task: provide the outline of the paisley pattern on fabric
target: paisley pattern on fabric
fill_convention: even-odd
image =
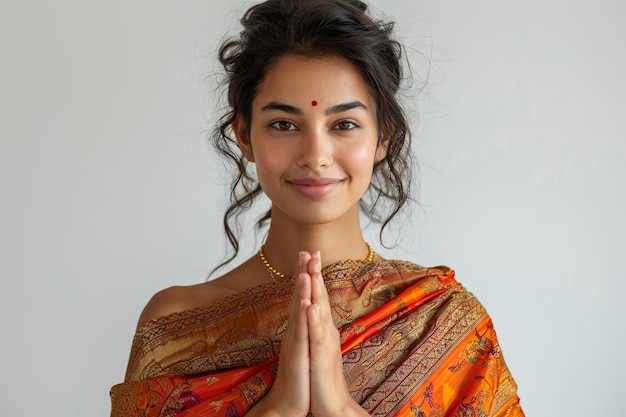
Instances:
[[[389,261],[378,258],[375,262],[345,261],[328,266],[323,271],[330,298],[334,321],[341,334],[344,374],[352,397],[373,416],[414,416],[427,417],[460,416],[522,416],[516,385],[504,361],[491,320],[481,304],[455,280],[453,271],[446,267],[424,268],[405,261]],[[143,416],[243,416],[270,388],[275,378],[281,341],[287,325],[289,306],[294,282],[293,278],[255,287],[203,307],[157,319],[139,329],[134,338],[125,382],[111,388],[112,417]]]

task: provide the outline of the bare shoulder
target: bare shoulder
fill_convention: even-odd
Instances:
[[[144,308],[138,320],[138,328],[152,320],[205,305],[218,299],[234,293],[232,289],[221,287],[210,282],[188,286],[173,286],[157,292],[149,301]]]
[[[138,321],[138,328],[155,319],[206,305],[217,300],[244,290],[249,287],[261,283],[253,277],[258,276],[254,270],[254,263],[245,262],[234,270],[214,280],[190,286],[173,286],[157,292],[149,301],[142,311]]]

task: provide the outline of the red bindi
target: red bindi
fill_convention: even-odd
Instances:
[[[317,106],[318,102],[316,101],[312,101],[311,104],[313,107]]]

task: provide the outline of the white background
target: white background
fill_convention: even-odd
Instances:
[[[0,8],[0,368],[2,416],[106,416],[109,412],[108,389],[122,380],[137,317],[151,294],[166,286],[201,282],[225,253],[221,227],[225,177],[208,144],[207,134],[216,119],[213,69],[216,48],[225,33],[232,33],[246,4],[209,1],[1,1]],[[398,23],[398,33],[409,48],[416,76],[428,74],[417,51],[431,60],[428,87],[412,102],[417,104],[421,123],[414,131],[420,169],[420,208],[414,210],[399,248],[386,252],[376,242],[376,229],[368,229],[368,240],[386,256],[410,259],[423,264],[448,264],[457,270],[457,278],[478,295],[493,316],[505,356],[518,383],[523,406],[529,416],[594,416],[623,414],[624,343],[623,272],[626,201],[626,80],[626,5],[619,1],[506,1],[378,1],[373,3]],[[246,256],[259,242],[251,239]]]

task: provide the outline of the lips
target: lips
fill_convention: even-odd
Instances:
[[[303,195],[310,198],[320,198],[332,192],[343,180],[335,178],[300,178],[287,181],[294,189]]]

